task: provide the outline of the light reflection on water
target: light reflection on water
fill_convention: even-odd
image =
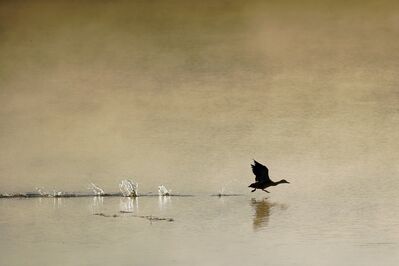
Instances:
[[[139,211],[139,198],[137,197],[121,197],[120,200],[119,207],[119,211],[126,212],[138,213]]]
[[[100,196],[94,196],[92,199],[92,203],[90,204],[90,208],[92,211],[92,213],[97,213],[101,212],[102,209],[104,204],[104,197]]]
[[[63,203],[64,199],[62,198],[52,198],[53,200],[53,208],[57,209],[62,207],[63,205]]]
[[[160,210],[163,210],[168,207],[171,203],[171,200],[172,202],[171,196],[159,196],[158,199],[158,205]]]

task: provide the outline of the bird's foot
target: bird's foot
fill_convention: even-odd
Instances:
[[[268,193],[270,193],[270,192],[264,189],[262,190]]]

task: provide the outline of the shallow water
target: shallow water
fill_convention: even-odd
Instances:
[[[98,197],[88,198],[60,198],[4,199],[0,200],[0,256],[3,265],[154,265],[158,264],[171,265],[243,265],[249,262],[253,265],[396,265],[399,260],[399,234],[398,225],[399,202],[372,198],[368,200],[352,198],[349,202],[341,197],[334,201],[330,200],[272,196],[256,193],[230,197],[213,197],[205,195],[190,197],[143,197],[135,199],[115,197],[105,198]],[[151,221],[134,215],[174,218],[174,222],[166,221]],[[119,217],[106,217],[94,215],[97,212]],[[133,213],[119,213],[126,210]]]

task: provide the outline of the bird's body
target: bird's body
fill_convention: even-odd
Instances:
[[[266,189],[267,187],[274,186],[284,183],[290,183],[284,179],[281,180],[277,182],[272,181],[269,176],[269,171],[267,167],[261,164],[254,160],[254,164],[252,165],[251,165],[253,173],[254,173],[256,182],[249,185],[249,187],[253,188],[252,192],[256,191],[256,189],[260,189],[268,193],[269,193]]]

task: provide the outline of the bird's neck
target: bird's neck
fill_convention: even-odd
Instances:
[[[273,185],[277,185],[283,183],[283,180],[281,180],[273,183],[275,184]]]

